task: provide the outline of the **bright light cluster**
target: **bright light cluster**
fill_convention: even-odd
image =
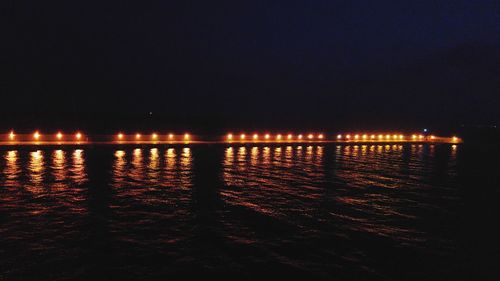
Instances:
[[[281,142],[281,141],[285,142],[300,141],[304,139],[304,136],[301,134],[293,135],[295,134],[280,134],[280,133],[273,135],[268,133],[262,134],[255,133],[251,135],[251,138],[247,136],[244,132],[237,136],[232,133],[227,133],[224,139],[229,142],[234,141],[251,141],[255,142],[262,141],[267,141],[269,142],[274,141]],[[308,141],[320,141],[325,139],[325,136],[322,134],[315,134],[309,133],[306,137]]]
[[[181,137],[177,137],[173,134],[171,133],[163,137],[156,133],[153,133],[149,136],[144,136],[140,133],[136,133],[136,134],[132,136],[123,134],[122,132],[118,132],[116,136],[116,140],[121,141],[129,141],[133,140],[138,141],[162,141],[169,140],[167,141],[182,140],[187,141],[191,140],[191,135],[187,133],[186,133]]]
[[[79,132],[77,132],[75,133],[73,138],[69,137],[70,138],[65,138],[65,136],[62,132],[58,132],[54,135],[54,139],[58,140],[56,141],[61,141],[65,140],[69,141],[74,140],[79,141],[83,139],[83,134]],[[39,131],[35,131],[32,136],[32,139],[36,141],[38,141],[42,139],[42,135]],[[12,130],[9,135],[9,139],[12,140],[14,140],[16,136],[16,135]],[[48,140],[51,140],[52,138],[50,136],[46,139]]]
[[[338,142],[339,141],[369,141],[367,140],[374,141],[417,141],[432,140],[436,140],[436,137],[434,135],[426,136],[419,134],[413,134],[408,136],[401,134],[344,134],[338,134],[336,138]],[[451,138],[453,142],[456,142],[460,139],[455,136]]]

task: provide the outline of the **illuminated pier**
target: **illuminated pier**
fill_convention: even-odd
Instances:
[[[418,134],[406,134],[390,132],[368,133],[361,132],[328,134],[307,132],[303,133],[290,133],[250,132],[228,133],[222,136],[216,136],[198,135],[187,133],[180,134],[170,133],[162,134],[155,132],[145,134],[138,132],[132,134],[128,133],[118,132],[113,135],[92,135],[77,131],[72,133],[64,133],[60,131],[53,133],[44,133],[41,131],[35,131],[31,133],[18,134],[14,131],[11,131],[0,136],[0,145],[5,146],[28,145],[97,145],[156,144],[191,144],[214,143],[333,143],[442,143],[457,144],[462,143],[462,139],[456,136],[442,136]]]

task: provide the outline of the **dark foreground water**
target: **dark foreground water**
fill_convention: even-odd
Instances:
[[[0,150],[0,280],[129,280],[212,278],[234,280],[288,279],[361,280],[499,280],[500,234],[496,226],[499,222],[498,148],[437,145],[332,145],[257,146],[221,145],[134,147],[91,147],[55,149],[22,148]]]

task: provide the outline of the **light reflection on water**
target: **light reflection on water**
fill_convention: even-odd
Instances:
[[[84,183],[88,180],[87,175],[85,168],[85,163],[84,150],[80,149],[76,149],[75,151],[74,149],[72,156],[72,160],[73,162],[70,170],[71,178],[74,183],[78,185],[80,185]]]
[[[169,148],[165,150],[161,150],[157,148],[146,149],[136,148],[131,151],[117,150],[114,154],[113,168],[111,172],[112,178],[112,186],[116,187],[135,186],[147,188],[168,187],[189,188],[192,184],[192,157],[190,147],[180,148]],[[131,154],[132,160],[126,157]],[[143,157],[144,153],[148,156]]]
[[[7,186],[18,186],[18,179],[20,175],[21,171],[18,161],[18,151],[13,150],[15,151],[7,151],[6,156],[5,154],[6,167],[4,173],[5,179],[5,183],[3,183]]]
[[[355,268],[370,276],[391,275],[390,269],[400,251],[427,251],[451,257],[456,245],[451,233],[456,227],[453,219],[441,220],[453,215],[459,200],[457,189],[457,161],[461,148],[420,145],[266,145],[239,145],[212,147],[159,147],[94,149],[18,150],[2,151],[1,168],[0,212],[6,214],[1,241],[26,251],[5,250],[9,253],[0,257],[13,265],[15,260],[28,260],[38,255],[55,262],[72,258],[90,243],[103,260],[123,260],[131,255],[143,256],[150,260],[176,259],[181,264],[199,263],[214,268],[243,268],[247,265],[273,262],[293,267],[297,265],[318,275],[340,268]],[[219,166],[212,170],[198,153],[214,148],[215,161]],[[133,266],[138,276],[147,271],[157,269],[154,264],[142,269]],[[234,263],[223,267],[213,258]],[[389,257],[379,254],[399,248]],[[22,264],[16,270],[22,272],[30,265]],[[48,267],[49,279],[58,275]],[[73,239],[85,241],[68,245]],[[76,269],[70,266],[66,270],[73,273]],[[98,243],[86,237],[98,237]],[[207,169],[215,174],[202,174]],[[194,180],[202,176],[203,182]]]

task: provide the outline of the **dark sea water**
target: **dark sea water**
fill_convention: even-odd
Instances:
[[[226,280],[296,279],[309,280],[500,280],[499,211],[499,155],[497,147],[434,145],[328,145],[254,145],[128,146],[99,146],[56,148],[19,147],[0,149],[0,280],[185,280],[195,278]]]

